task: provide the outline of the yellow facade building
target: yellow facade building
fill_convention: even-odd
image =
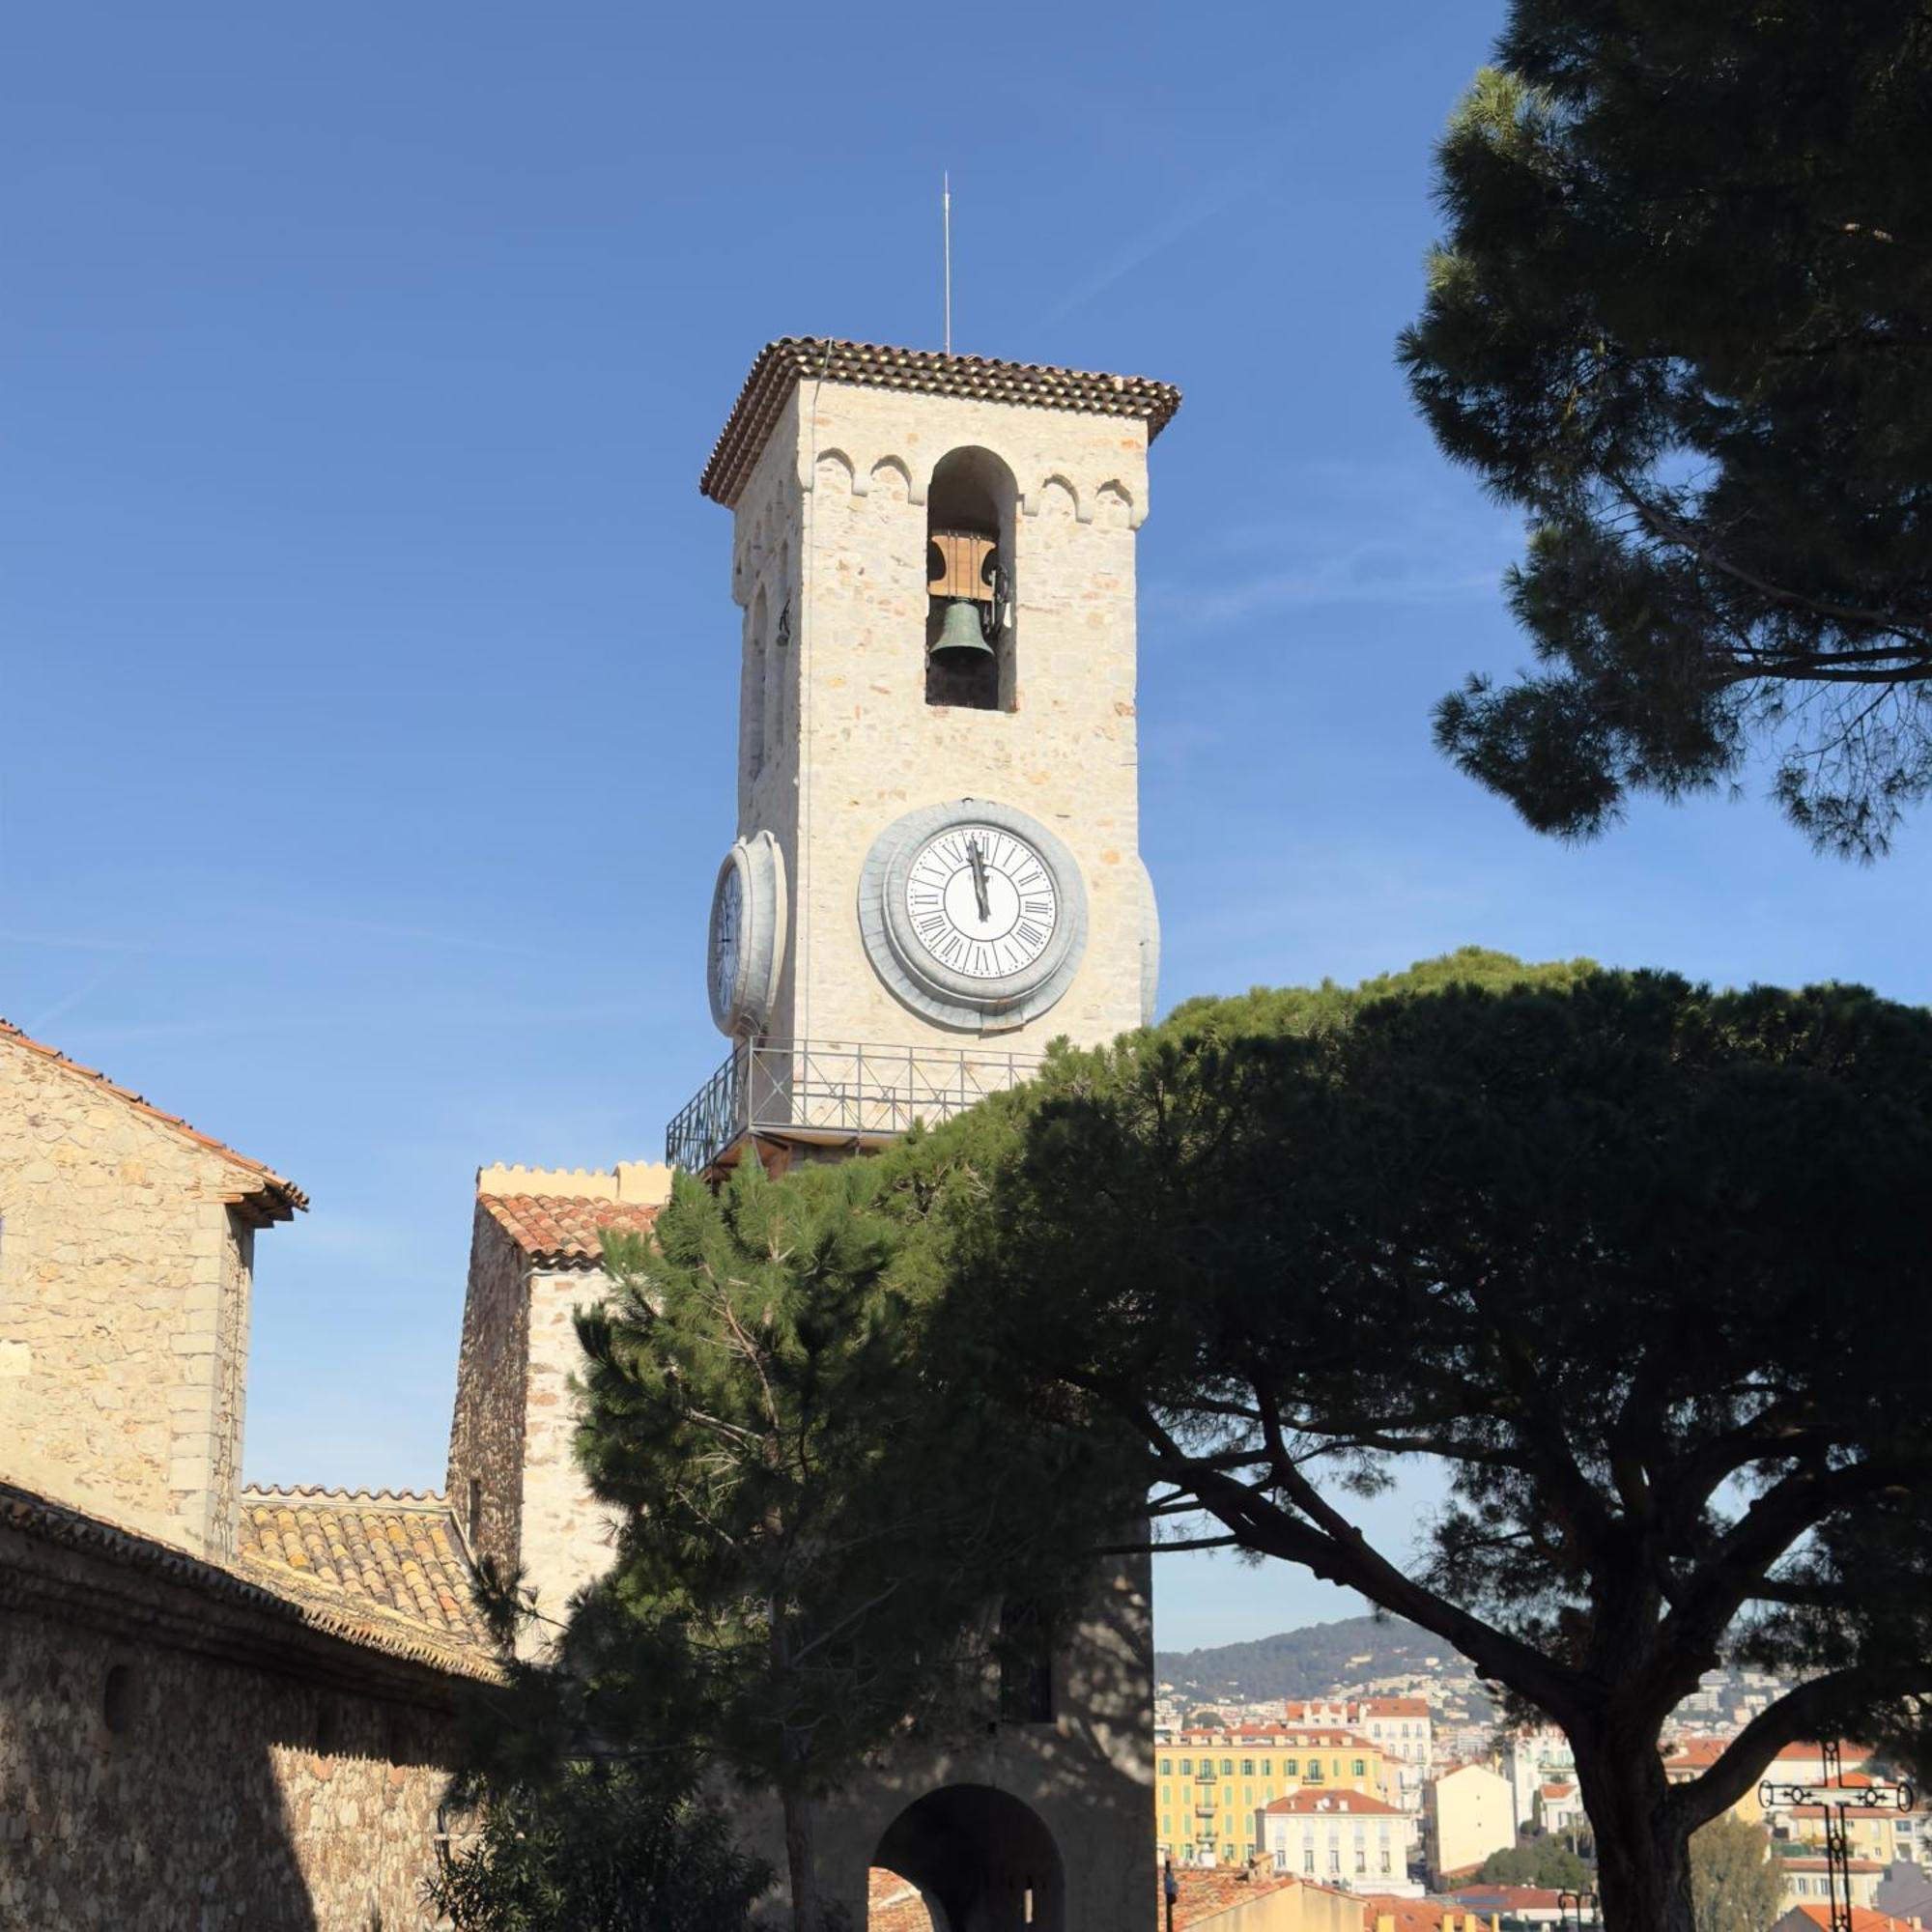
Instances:
[[[1156,1812],[1163,1856],[1183,1863],[1241,1864],[1256,1856],[1255,1814],[1274,1800],[1303,1789],[1345,1791],[1385,1799],[1386,1758],[1378,1746],[1356,1733],[1336,1727],[1241,1727],[1182,1732],[1159,1751],[1156,1763]]]

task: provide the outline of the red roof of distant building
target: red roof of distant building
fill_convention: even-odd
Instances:
[[[1399,1807],[1372,1795],[1356,1792],[1305,1787],[1272,1801],[1264,1807],[1269,1813],[1376,1815],[1403,1815]]]
[[[1353,1732],[1336,1727],[1309,1726],[1245,1725],[1179,1732],[1179,1745],[1210,1745],[1220,1742],[1271,1745],[1281,1747],[1307,1749],[1312,1747],[1379,1751],[1380,1746]]]
[[[1776,1754],[1777,1761],[1799,1760],[1805,1761],[1823,1761],[1825,1746],[1814,1741],[1796,1741],[1781,1747]],[[1838,1746],[1841,1762],[1859,1764],[1871,1755],[1870,1747],[1864,1745],[1845,1742]]]
[[[1259,1865],[1251,1867],[1209,1869],[1175,1868],[1174,1875],[1179,1890],[1175,1905],[1174,1923],[1177,1931],[1205,1922],[1271,1892],[1282,1890],[1300,1882],[1293,1875],[1279,1873]]]
[[[1478,1885],[1460,1889],[1452,1895],[1458,1906],[1466,1911],[1519,1913],[1533,1910],[1556,1910],[1564,1894],[1557,1889],[1509,1885]]]
[[[1425,1698],[1405,1696],[1362,1699],[1359,1707],[1364,1713],[1385,1717],[1432,1717],[1431,1707]]]
[[[919,1889],[897,1873],[885,1868],[873,1867],[868,1872],[868,1895],[867,1924],[869,1932],[933,1932],[934,1919]]]
[[[1728,1740],[1704,1737],[1693,1737],[1680,1740],[1675,1747],[1664,1754],[1666,1766],[1685,1768],[1706,1768],[1715,1763],[1728,1746]]]
[[[1918,1932],[1913,1922],[1872,1908],[1855,1906],[1852,1911],[1852,1932]],[[1813,1925],[1828,1929],[1831,1922],[1829,1905],[1805,1903],[1794,1907],[1773,1924],[1772,1932],[1790,1932],[1791,1928]]]
[[[1392,1922],[1393,1932],[1440,1932],[1446,1908],[1440,1899],[1414,1899],[1382,1894],[1364,1894],[1362,1898],[1364,1932],[1378,1932],[1384,1918]]]

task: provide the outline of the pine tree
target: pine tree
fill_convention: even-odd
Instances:
[[[964,1412],[1004,1400],[1096,1433],[1128,1430],[1155,1520],[1182,1525],[1178,1543],[1295,1563],[1435,1634],[1569,1735],[1612,1932],[1692,1932],[1690,1834],[1753,1787],[1782,1744],[1837,1728],[1909,1743],[1932,1685],[1932,1016],[1847,987],[1717,993],[1673,978],[1462,955],[1392,981],[1198,1003],[1104,1051],[1055,1054],[1037,1084],[881,1159],[880,1180],[928,1231],[948,1284],[934,1358],[955,1364],[953,1404]],[[1664,1721],[1724,1655],[1775,1663],[1805,1681],[1768,1705],[1696,1779],[1669,1785],[1658,1750]],[[1349,1504],[1415,1466],[1448,1477],[1449,1500],[1408,1549],[1371,1543]]]
[[[1002,1597],[1051,1606],[1080,1587],[1077,1550],[1060,1527],[1064,1514],[1088,1509],[1080,1469],[1100,1467],[1080,1444],[1066,1441],[1061,1466],[1036,1454],[1031,1426],[994,1408],[937,1428],[923,1380],[918,1280],[896,1275],[905,1225],[872,1208],[863,1163],[811,1167],[773,1181],[749,1155],[719,1193],[681,1176],[649,1241],[610,1242],[611,1300],[578,1317],[587,1361],[579,1456],[594,1493],[622,1512],[614,1567],[574,1608],[557,1662],[584,1690],[585,1726],[611,1740],[686,1741],[751,1789],[776,1793],[782,1807],[794,1924],[816,1932],[821,1920],[814,1834],[815,1804],[909,1729],[938,1732],[996,1716]]]
[[[1496,57],[1461,105],[1439,148],[1438,196],[1449,231],[1432,260],[1426,307],[1400,346],[1413,391],[1442,448],[1529,519],[1528,555],[1509,579],[1509,598],[1543,668],[1501,690],[1477,677],[1437,711],[1437,743],[1542,831],[1590,836],[1614,819],[1633,791],[1674,797],[1731,781],[1754,753],[1772,758],[1782,808],[1820,846],[1864,857],[1884,850],[1904,810],[1932,788],[1932,20],[1911,0],[1513,0]]]

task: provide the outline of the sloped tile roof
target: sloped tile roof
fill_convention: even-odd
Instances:
[[[21,1047],[80,1079],[88,1081],[143,1115],[257,1178],[256,1184],[246,1190],[246,1200],[237,1204],[250,1207],[263,1220],[291,1220],[295,1211],[308,1208],[308,1199],[301,1190],[265,1165],[200,1132],[185,1120],[155,1107],[136,1093],[115,1083],[97,1070],[77,1064],[50,1045],[34,1039],[6,1020],[0,1018],[0,1041]]]
[[[318,1488],[272,1489],[250,1486],[242,1491],[239,1570],[303,1603],[379,1613],[415,1626],[437,1642],[484,1653],[489,1650],[489,1636],[471,1598],[472,1567],[444,1497],[436,1492],[350,1492]]]
[[[1386,1894],[1360,1894],[1366,1932],[1378,1932],[1385,1918],[1393,1932],[1440,1932],[1446,1918],[1462,1915],[1463,1908],[1440,1898],[1414,1899]]]
[[[1239,1867],[1203,1869],[1177,1867],[1173,1875],[1179,1888],[1174,1914],[1176,1932],[1194,1925],[1211,1925],[1214,1918],[1274,1891],[1283,1890],[1301,1883],[1296,1877],[1258,1865],[1251,1870]],[[1165,1873],[1160,1878],[1156,1896],[1164,1899]]]
[[[1304,1815],[1402,1816],[1401,1808],[1372,1794],[1322,1787],[1302,1787],[1268,1803],[1265,1808],[1268,1812]]]
[[[299,1580],[298,1572],[244,1551],[231,1568],[210,1561],[146,1532],[136,1530],[0,1478],[0,1527],[112,1561],[200,1592],[211,1599],[287,1620],[290,1624],[448,1673],[485,1680],[499,1680],[501,1671],[488,1646],[378,1607],[371,1599],[337,1586]]]
[[[477,1202],[524,1251],[541,1265],[556,1268],[591,1268],[602,1264],[602,1236],[611,1230],[647,1235],[659,1211],[659,1204],[625,1203],[604,1199],[539,1195],[498,1196],[481,1195]]]
[[[769,344],[758,354],[700,479],[700,492],[729,508],[736,502],[790,393],[803,381],[816,381],[1137,418],[1147,422],[1150,442],[1179,409],[1180,393],[1175,386],[1150,379],[824,338],[784,337]]]
[[[1877,1909],[1854,1906],[1851,1916],[1853,1932],[1918,1932],[1914,1921],[1898,1918]],[[1798,1928],[1830,1928],[1830,1910],[1827,1905],[1805,1903],[1794,1907],[1773,1924],[1772,1932],[1798,1932]]]

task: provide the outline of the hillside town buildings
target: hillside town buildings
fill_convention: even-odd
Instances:
[[[1306,1789],[1384,1798],[1387,1774],[1382,1751],[1369,1740],[1343,1729],[1320,1726],[1246,1724],[1226,1730],[1182,1731],[1156,1756],[1156,1794],[1162,1856],[1200,1865],[1246,1863],[1262,1849],[1256,1831],[1256,1815],[1276,1800]]]

